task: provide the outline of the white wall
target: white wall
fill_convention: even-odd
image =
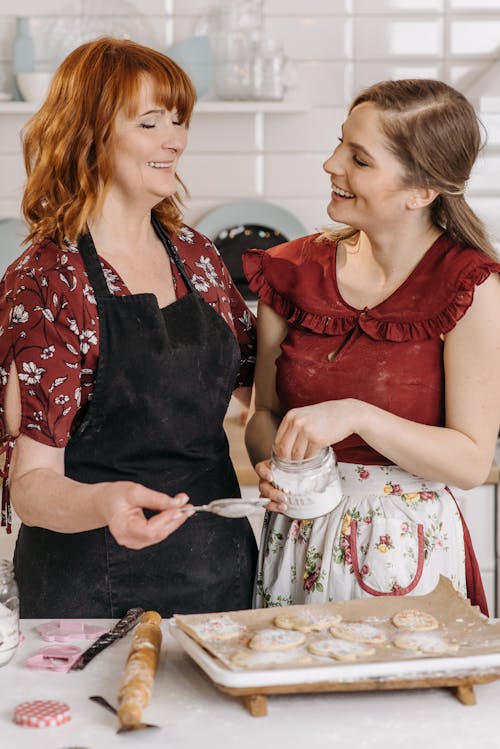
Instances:
[[[187,207],[186,220],[194,225],[208,209],[233,199],[260,198],[276,202],[292,210],[310,231],[325,223],[328,182],[320,166],[335,143],[347,102],[360,87],[385,77],[432,76],[454,83],[468,78],[491,60],[500,41],[500,0],[308,0],[264,0],[268,33],[281,42],[298,67],[298,85],[295,96],[312,107],[306,113],[269,115],[258,121],[250,114],[199,114],[194,117],[190,146],[185,156],[182,172],[193,196]],[[0,0],[0,61],[6,78],[16,15],[29,15],[39,66],[49,67],[69,40],[81,41],[81,34],[95,28],[96,32],[130,30],[137,40],[162,49],[192,33],[197,17],[217,5],[217,0],[136,0],[132,2],[85,0],[20,0],[14,5]],[[490,144],[470,183],[469,197],[476,210],[488,222],[493,233],[500,237],[500,223],[498,174],[500,165],[500,114],[481,113],[490,131]],[[24,174],[18,146],[18,132],[26,117],[0,113],[0,216],[17,215]]]

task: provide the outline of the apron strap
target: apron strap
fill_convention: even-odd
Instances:
[[[164,228],[157,218],[152,213],[152,224],[158,236],[164,245],[168,253],[170,258],[175,265],[178,271],[190,292],[197,293],[197,292],[186,271],[184,266],[184,262],[180,257],[177,249],[166,232]]]
[[[80,236],[78,243],[78,248],[84,260],[87,273],[95,294],[100,297],[112,297],[113,295],[109,289],[91,234],[88,233]],[[180,257],[178,252],[162,225],[153,214],[151,221],[154,229],[164,246],[170,258],[175,265],[189,291],[196,294],[197,292],[188,275],[184,266],[184,262]]]
[[[103,270],[91,235],[88,233],[80,236],[78,242],[78,249],[83,258],[86,270],[92,287],[96,296],[103,297],[111,297],[113,296],[107,284]]]

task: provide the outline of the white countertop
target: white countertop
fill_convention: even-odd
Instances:
[[[421,749],[425,747],[431,749],[498,749],[498,726],[500,699],[500,681],[475,686],[476,706],[463,706],[447,689],[331,694],[269,695],[267,717],[252,717],[237,698],[221,693],[166,631],[152,701],[143,716],[145,720],[159,724],[162,729],[117,735],[118,720],[103,708],[89,701],[89,695],[100,694],[116,705],[117,691],[130,643],[130,635],[103,651],[82,671],[63,673],[28,669],[24,664],[25,659],[46,644],[34,629],[38,621],[24,620],[21,625],[25,640],[10,663],[0,669],[0,734],[3,747],[11,749],[111,749],[129,747],[188,749],[212,748],[263,749],[274,747],[322,749],[333,747],[353,746],[357,749]],[[55,699],[70,704],[72,720],[61,727],[38,729],[18,726],[11,721],[14,709],[18,703],[35,699]],[[88,641],[72,640],[71,643],[86,648]]]

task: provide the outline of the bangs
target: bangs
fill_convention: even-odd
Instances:
[[[196,97],[194,85],[188,75],[171,59],[158,53],[158,58],[148,59],[148,65],[127,66],[128,69],[122,71],[121,79],[119,85],[121,104],[127,117],[133,118],[139,113],[139,91],[141,84],[145,81],[151,84],[154,103],[169,111],[176,111],[181,124],[189,125]]]

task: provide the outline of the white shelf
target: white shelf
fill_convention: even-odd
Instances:
[[[205,114],[236,113],[298,113],[310,110],[310,105],[303,101],[290,100],[276,101],[233,101],[211,100],[201,100],[195,104],[195,113]],[[37,103],[21,101],[0,101],[0,114],[30,114],[35,112],[38,107]]]
[[[296,113],[308,111],[311,107],[307,102],[292,99],[287,100],[279,101],[261,101],[257,100],[239,101],[213,100],[201,100],[196,103],[195,108],[195,112],[204,113],[256,113],[260,112],[267,113]]]

